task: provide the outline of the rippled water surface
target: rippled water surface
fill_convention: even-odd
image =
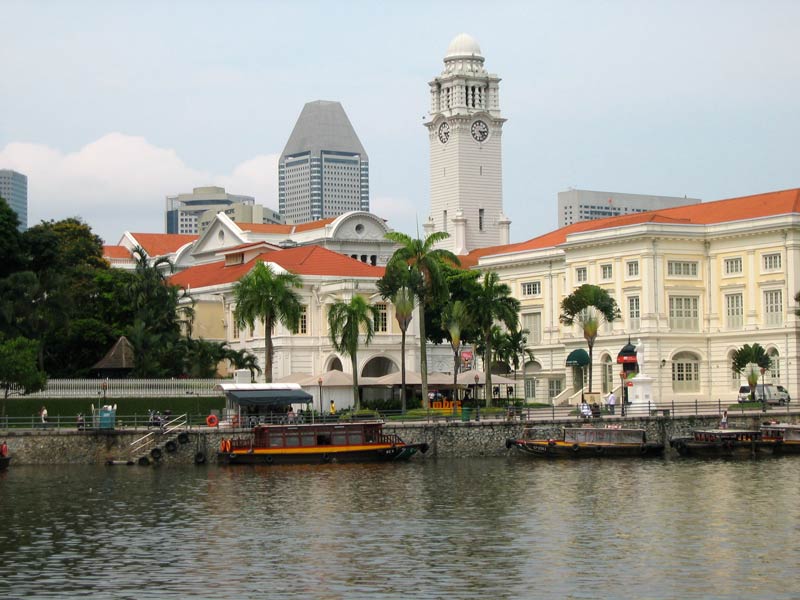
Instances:
[[[0,475],[0,597],[187,598],[540,598],[799,598],[800,592],[796,569],[800,558],[800,456],[754,462],[664,460],[537,462],[524,456],[505,459],[429,460],[401,464],[268,467],[14,467]]]

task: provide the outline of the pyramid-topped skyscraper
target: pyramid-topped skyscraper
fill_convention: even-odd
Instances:
[[[367,155],[340,102],[318,100],[305,104],[279,160],[279,211],[287,223],[301,223],[334,217],[352,211],[369,211],[369,168]]]

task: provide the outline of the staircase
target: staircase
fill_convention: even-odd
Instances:
[[[138,464],[146,467],[153,461],[158,462],[165,452],[174,452],[178,448],[178,443],[188,441],[188,436],[185,440],[181,440],[181,435],[186,435],[184,431],[188,420],[187,413],[175,417],[168,421],[164,422],[158,430],[149,432],[145,435],[133,441],[128,448],[128,457],[125,464]]]

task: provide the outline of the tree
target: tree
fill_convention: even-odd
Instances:
[[[254,328],[256,320],[260,320],[265,326],[265,358],[263,372],[267,383],[272,383],[273,359],[274,351],[272,337],[274,328],[279,322],[292,331],[297,329],[302,307],[299,294],[294,290],[302,287],[301,279],[297,274],[287,271],[278,273],[274,272],[271,266],[259,261],[251,271],[240,279],[233,287],[233,294],[236,304],[233,316],[238,326]]]
[[[21,235],[19,231],[19,219],[16,213],[2,197],[0,197],[0,277],[4,277],[23,268],[23,253],[21,249]]]
[[[621,316],[615,300],[610,296],[606,290],[598,286],[587,284],[583,284],[561,302],[562,312],[560,316],[560,322],[571,327],[577,321],[580,325],[589,350],[589,393],[592,393],[592,363],[593,347],[598,334],[599,328],[603,321],[611,323]]]
[[[527,347],[528,336],[530,332],[526,329],[518,328],[507,334],[508,348],[510,352],[511,362],[514,369],[514,379],[517,380],[517,372],[521,366],[523,369],[523,376],[526,356],[529,362],[534,360],[534,352]]]
[[[402,285],[392,297],[392,301],[395,311],[395,316],[401,331],[401,411],[404,415],[407,407],[406,392],[406,338],[407,330],[411,322],[415,305],[413,291],[408,287]]]
[[[5,404],[8,397],[14,393],[32,393],[43,389],[47,380],[46,373],[37,367],[38,355],[38,342],[21,337],[17,337],[9,340],[0,340],[0,387],[3,393],[2,415],[5,416]]]
[[[385,233],[386,238],[400,245],[387,264],[387,270],[410,271],[410,276],[417,282],[414,290],[419,301],[420,337],[420,369],[422,381],[422,398],[424,408],[428,409],[427,372],[427,340],[425,326],[425,315],[426,307],[435,297],[446,293],[446,286],[442,272],[443,264],[448,262],[455,265],[460,265],[458,258],[448,250],[434,248],[435,244],[448,238],[449,234],[445,232],[434,232],[423,240],[413,239],[408,235],[398,232]]]
[[[363,344],[368,345],[371,341],[374,334],[374,323],[380,314],[378,308],[369,304],[361,295],[354,295],[348,303],[338,301],[331,306],[328,314],[329,336],[334,348],[339,352],[351,358],[353,385],[353,402],[357,412],[360,408],[357,354],[361,332],[363,328]]]
[[[484,276],[474,295],[468,301],[469,311],[480,335],[483,351],[483,359],[485,375],[486,407],[490,407],[492,386],[491,379],[492,347],[492,330],[496,323],[503,323],[507,329],[513,330],[517,328],[520,304],[518,300],[512,296],[509,286],[500,282],[499,277],[495,271],[487,271]]]
[[[467,305],[460,300],[456,300],[447,307],[443,318],[449,337],[454,359],[453,376],[453,416],[456,416],[457,384],[457,378],[459,370],[460,358],[460,349],[462,341],[462,334],[471,323],[471,319]]]
[[[755,392],[760,372],[760,370],[768,370],[772,368],[772,359],[763,347],[755,342],[752,346],[747,344],[735,351],[732,356],[732,370],[738,374],[746,376],[750,389],[751,401],[755,399]]]

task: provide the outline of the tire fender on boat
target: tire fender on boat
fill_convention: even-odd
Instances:
[[[643,443],[640,447],[640,452],[641,454],[645,454],[648,453],[648,447],[646,443]]]
[[[323,453],[321,458],[324,463],[327,463],[331,461],[331,457],[327,453]]]
[[[150,452],[150,456],[155,460],[159,460],[162,456],[162,452],[160,448],[153,448]]]
[[[189,439],[189,435],[185,432],[181,432],[178,436],[177,439],[180,444],[184,444],[188,443]]]
[[[201,465],[205,463],[206,459],[205,453],[201,451],[199,451],[195,454],[194,459],[194,463],[197,465]]]
[[[165,450],[169,453],[174,453],[177,449],[177,444],[175,441],[171,440],[165,443]]]
[[[595,453],[598,455],[600,455],[604,454],[605,450],[605,448],[601,446],[597,446],[595,449]]]
[[[266,456],[265,459],[265,463],[268,464],[273,464],[274,460],[272,456]]]
[[[580,448],[579,444],[578,443],[574,443],[571,447],[572,451],[576,453],[579,452]]]

